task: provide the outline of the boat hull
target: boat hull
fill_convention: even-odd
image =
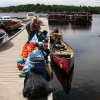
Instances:
[[[64,69],[64,71],[68,74],[70,71],[74,63],[74,55],[72,58],[68,59],[63,59],[56,55],[55,56],[52,52],[51,56],[52,60],[60,67],[58,68]]]
[[[55,40],[59,37],[63,37],[59,35],[51,35],[50,37],[50,41],[55,42]]]
[[[59,37],[59,39],[58,37],[53,45],[52,44],[51,51],[51,59],[60,67],[58,68],[64,69],[64,71],[68,74],[70,71],[74,63],[74,52],[72,48],[62,40],[63,39]]]
[[[74,71],[74,65],[73,65],[69,74],[66,74],[65,71],[60,69],[58,65],[53,62],[51,64],[51,68],[52,68],[58,80],[62,86],[64,91],[65,91],[66,94],[69,94],[70,93],[71,85],[73,77]]]
[[[56,29],[53,31],[52,32],[50,38],[51,43],[52,42],[56,42],[55,41],[58,37],[62,37],[62,32],[60,30]]]
[[[16,21],[14,25],[6,26],[5,29],[7,31],[11,31],[16,29],[21,26],[21,21],[18,21],[17,23]]]
[[[4,38],[0,38],[0,43],[3,43],[1,42],[5,39]]]
[[[0,43],[2,43],[4,39],[5,35],[6,37],[6,32],[2,29],[0,29]]]

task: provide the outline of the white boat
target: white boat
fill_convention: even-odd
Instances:
[[[35,13],[33,12],[27,12],[27,19],[31,19],[34,15],[35,17]]]
[[[16,20],[11,18],[13,17],[9,16],[1,16],[0,19],[0,23],[1,23],[4,25],[4,29],[7,31],[11,31],[15,29],[16,29],[21,26],[21,20]]]
[[[0,18],[0,22],[4,22],[11,21],[12,20],[11,16],[7,16],[9,15],[5,16],[1,16]]]
[[[0,29],[0,45],[3,41],[5,36],[6,36],[6,32],[2,29]]]

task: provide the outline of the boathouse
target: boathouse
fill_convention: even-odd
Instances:
[[[48,15],[48,20],[49,22],[53,22],[57,21],[58,22],[73,22],[71,21],[78,22],[91,22],[92,20],[92,14],[87,12],[49,12]]]

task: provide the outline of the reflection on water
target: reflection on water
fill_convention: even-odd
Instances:
[[[54,30],[55,27],[59,28],[63,30],[69,29],[74,30],[79,30],[77,29],[81,30],[85,30],[83,29],[87,30],[91,30],[92,23],[83,23],[69,22],[70,23],[66,22],[68,23],[64,22],[60,22],[56,23],[52,22],[49,24],[49,28],[52,30]]]
[[[100,36],[99,38],[100,32],[100,14],[95,14],[97,15],[93,15],[93,19],[91,24],[84,24],[70,23],[67,25],[49,25],[50,29],[49,31],[51,32],[55,29],[57,28],[62,31],[63,35],[63,39],[67,44],[71,46],[74,51],[75,54],[74,59],[75,59],[74,62],[75,67],[74,68],[74,73],[73,80],[71,86],[70,93],[66,95],[60,88],[61,88],[60,84],[58,82],[56,78],[54,82],[53,81],[54,87],[56,87],[61,90],[55,93],[57,100],[92,100],[100,100]]]
[[[66,30],[69,25],[69,23],[63,22],[50,22],[49,26],[50,30],[54,30],[55,28],[59,28],[65,30]]]
[[[65,71],[59,68],[59,66],[53,62],[52,62],[51,66],[59,82],[59,81],[62,87],[63,87],[63,89],[66,94],[69,94],[70,93],[70,89],[71,89],[71,82],[72,82],[73,74],[74,74],[74,64],[69,74],[66,74]],[[60,91],[59,90],[58,91],[55,89],[55,93],[54,94],[55,94]],[[61,91],[61,90],[60,90]],[[57,97],[56,98],[57,98]],[[58,99],[57,100],[58,100]]]
[[[73,22],[69,23],[71,24],[71,29],[76,30],[76,29],[83,30],[84,29],[91,30],[92,23],[78,23]]]
[[[70,23],[68,22],[60,22],[56,21],[58,22],[48,22],[49,25],[68,25]]]

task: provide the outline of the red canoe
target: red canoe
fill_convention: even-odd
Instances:
[[[59,37],[60,38],[57,38],[55,42],[52,46],[51,51],[51,58],[57,65],[58,63],[58,65],[61,69],[65,69],[63,70],[68,74],[70,71],[74,63],[74,52],[72,48],[68,45]]]
[[[60,30],[56,29],[55,30],[51,32],[50,37],[50,42],[55,42],[56,38],[58,37],[62,37],[62,32]]]

